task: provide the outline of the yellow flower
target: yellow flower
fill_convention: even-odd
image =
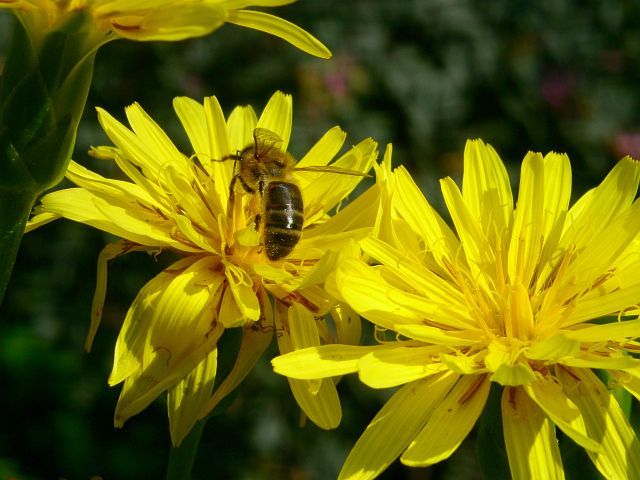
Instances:
[[[634,396],[640,399],[640,363],[632,354],[640,348],[635,338],[640,336],[637,303],[640,299],[640,202],[634,201],[640,177],[640,164],[628,157],[620,161],[601,184],[584,195],[570,209],[571,171],[567,155],[528,153],[522,164],[518,202],[514,203],[506,169],[493,148],[478,140],[467,143],[462,190],[448,177],[440,182],[455,231],[431,207],[402,166],[392,174],[395,188],[391,217],[395,233],[386,240],[367,239],[361,243],[364,252],[379,262],[374,268],[357,259],[346,260],[336,272],[335,287],[354,310],[375,324],[382,344],[372,347],[330,345],[302,350],[274,359],[275,371],[299,379],[319,379],[358,371],[360,380],[373,388],[400,387],[366,429],[347,459],[339,478],[374,478],[398,457],[407,466],[429,466],[449,457],[471,430],[485,406],[491,382],[501,385],[503,432],[513,479],[565,478],[553,425],[582,447],[605,478],[640,479],[640,445],[615,397],[593,370],[601,369]]]
[[[37,44],[47,32],[63,24],[79,13],[84,12],[91,18],[93,31],[92,38],[96,44],[120,37],[135,40],[154,40],[175,41],[209,34],[226,23],[230,23],[262,31],[280,37],[307,53],[327,59],[332,55],[325,46],[309,33],[284,19],[262,12],[244,9],[250,5],[273,7],[291,3],[296,0],[256,0],[252,1],[236,0],[151,0],[141,1],[119,0],[0,0],[0,8],[12,9]]]
[[[326,277],[353,243],[369,234],[377,216],[376,188],[362,195],[367,203],[357,200],[333,216],[328,215],[359,183],[363,176],[341,175],[332,172],[293,170],[286,182],[295,182],[302,190],[304,225],[300,241],[286,257],[272,262],[267,258],[260,232],[256,231],[257,215],[264,214],[258,192],[249,194],[235,181],[234,200],[229,199],[235,161],[221,161],[246,148],[255,149],[254,134],[267,130],[282,140],[281,149],[286,152],[292,129],[292,97],[279,92],[274,94],[258,119],[251,106],[236,107],[226,120],[216,97],[205,98],[204,105],[187,98],[175,98],[174,106],[195,152],[191,157],[180,152],[157,124],[136,103],[125,110],[131,130],[98,108],[99,121],[115,147],[99,147],[92,150],[95,157],[114,161],[130,181],[108,179],[71,161],[66,177],[78,186],[44,195],[29,230],[62,216],[94,227],[122,238],[104,248],[98,260],[98,283],[94,299],[92,323],[86,344],[88,350],[99,325],[106,289],[106,263],[116,256],[133,251],[172,251],[183,257],[143,286],[129,310],[116,344],[110,386],[125,382],[116,409],[115,422],[117,427],[151,403],[162,392],[168,389],[168,406],[172,438],[177,445],[199,417],[203,417],[243,380],[261,356],[275,332],[281,352],[328,342],[358,343],[360,332],[359,318],[348,307],[340,305],[322,289]],[[333,428],[340,422],[341,408],[333,381],[290,381],[296,399],[309,418],[323,428]],[[346,136],[338,126],[329,130],[296,165],[296,169],[325,169],[342,147]],[[227,328],[243,328],[243,338],[233,370],[213,391],[216,373],[217,341]],[[368,138],[354,146],[329,166],[365,173],[371,168],[377,155],[377,143]]]

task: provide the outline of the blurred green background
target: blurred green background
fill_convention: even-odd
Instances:
[[[479,137],[492,144],[508,164],[515,185],[520,161],[528,150],[567,152],[572,160],[575,196],[596,184],[623,154],[640,158],[640,36],[637,32],[640,3],[630,2],[419,0],[304,0],[273,12],[308,29],[324,42],[335,55],[329,62],[309,57],[278,39],[228,24],[209,37],[177,43],[113,42],[99,51],[93,84],[74,157],[82,164],[98,168],[86,153],[89,146],[107,143],[97,124],[93,107],[102,106],[122,120],[124,106],[137,100],[187,152],[187,141],[170,106],[172,97],[217,95],[227,113],[237,104],[253,104],[259,111],[276,89],[294,94],[294,130],[290,151],[301,156],[328,128],[338,123],[348,132],[350,145],[370,135],[383,145],[394,143],[394,164],[406,164],[429,199],[443,212],[437,180],[444,174],[460,180],[464,140]],[[0,479],[87,478],[98,476],[108,479],[163,478],[169,447],[166,408],[160,399],[118,431],[111,421],[119,389],[107,387],[114,342],[128,306],[141,286],[162,268],[149,256],[133,253],[112,263],[103,325],[91,354],[85,354],[82,348],[89,321],[97,254],[110,239],[106,234],[63,220],[26,236],[4,304],[0,308]],[[327,433],[310,424],[300,427],[300,416],[284,378],[274,375],[265,359],[241,387],[224,415],[213,418],[206,427],[193,477],[200,479],[334,479],[351,446],[391,392],[367,390],[352,377],[342,380],[343,422],[339,430]],[[395,479],[480,478],[472,435],[450,460],[430,469],[406,469],[397,462],[380,478]],[[14,17],[0,11],[0,63],[7,48]]]

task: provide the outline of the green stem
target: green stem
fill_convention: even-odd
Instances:
[[[183,441],[179,447],[173,447],[170,452],[169,461],[167,469],[166,480],[188,480],[191,478],[192,468],[197,454],[202,433],[206,420],[206,418],[197,422]]]
[[[37,197],[37,193],[32,191],[18,190],[6,190],[0,189],[0,305],[9,282],[26,223],[30,212]]]

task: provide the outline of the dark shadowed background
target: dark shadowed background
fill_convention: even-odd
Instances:
[[[519,163],[528,150],[567,152],[572,160],[575,196],[598,183],[619,158],[627,154],[640,158],[640,3],[629,2],[420,0],[307,0],[271,11],[311,31],[334,52],[330,62],[312,58],[276,38],[230,25],[205,38],[175,43],[113,42],[99,51],[91,95],[80,129],[74,160],[95,169],[97,162],[86,155],[89,146],[108,143],[97,124],[93,107],[101,106],[123,120],[123,107],[137,100],[189,155],[186,138],[171,107],[172,97],[184,95],[199,99],[215,93],[227,113],[237,104],[252,104],[259,112],[274,91],[281,89],[294,95],[294,127],[290,151],[299,157],[330,127],[337,124],[347,131],[349,145],[371,135],[382,145],[394,144],[394,165],[405,163],[431,202],[443,212],[437,179],[448,174],[460,180],[465,139],[480,137],[492,144],[509,165],[512,181],[517,183]],[[59,221],[26,236],[0,316],[0,478],[138,479],[163,477],[169,448],[168,425],[163,398],[118,430],[113,429],[113,412],[119,389],[106,386],[115,338],[129,304],[141,286],[163,267],[145,254],[132,254],[113,262],[103,323],[91,355],[82,351],[89,320],[98,251],[111,239],[106,234],[66,221]],[[300,415],[284,378],[274,375],[265,358],[230,401],[227,412],[208,421],[193,477],[199,479],[334,479],[351,446],[391,392],[369,390],[352,377],[342,380],[343,423],[337,431],[325,432],[309,423],[300,427]],[[431,469],[407,469],[396,462],[381,479],[481,479],[472,435],[449,460]],[[0,11],[0,64],[14,23],[11,14]],[[569,479],[583,474],[571,469]]]

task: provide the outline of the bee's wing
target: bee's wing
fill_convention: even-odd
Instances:
[[[298,172],[324,172],[355,176],[370,177],[370,175],[363,173],[359,171],[329,166],[308,166],[306,167],[295,167],[291,170]]]
[[[269,129],[263,128],[255,128],[253,134],[255,145],[255,156],[259,158],[266,155],[273,148],[282,149],[283,141],[281,137]]]

